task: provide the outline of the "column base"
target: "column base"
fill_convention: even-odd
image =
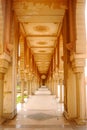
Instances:
[[[24,99],[22,99],[20,103],[25,103]]]
[[[71,117],[67,111],[64,111],[63,116],[64,114],[64,117],[68,120],[73,120],[77,118],[75,117]]]
[[[59,103],[65,103],[63,101],[59,101]]]
[[[63,115],[64,115],[65,118],[69,120],[70,118],[68,112],[64,111]]]
[[[35,95],[33,91],[32,94],[33,95]]]
[[[3,118],[6,119],[13,119],[17,114],[17,109],[16,109],[11,113],[3,113]]]
[[[79,118],[73,120],[75,121],[77,125],[86,125],[86,121],[83,119],[77,119]]]
[[[5,118],[0,117],[0,125],[2,124],[7,120]]]

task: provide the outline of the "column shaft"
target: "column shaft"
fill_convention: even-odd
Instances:
[[[62,89],[62,84],[60,82],[60,103],[64,102],[63,101]]]
[[[85,90],[84,77],[84,73],[80,72],[82,73],[78,72],[80,73],[76,73],[76,84],[77,88],[76,88],[77,102],[77,115],[78,119],[76,119],[76,122],[79,124],[83,124],[84,123],[85,115],[86,110],[84,109],[86,108],[85,105]]]
[[[21,103],[24,103],[24,80],[21,80]]]
[[[3,115],[3,93],[4,81],[4,75],[0,73],[0,117],[4,116]]]

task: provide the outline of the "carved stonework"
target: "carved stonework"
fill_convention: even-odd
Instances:
[[[0,73],[0,80],[3,80],[4,79],[4,75]]]
[[[13,45],[8,43],[7,46],[7,50],[10,52],[12,52],[13,48]]]
[[[64,72],[59,70],[58,75],[59,75],[59,79],[62,79],[63,81],[64,77]]]
[[[74,51],[73,43],[71,42],[66,44],[66,48],[70,51]]]
[[[74,72],[83,72],[84,71],[85,63],[85,55],[83,54],[77,54],[73,53],[72,55],[71,53],[70,60],[72,63],[72,68]]]
[[[4,52],[1,56],[0,54],[0,72],[2,73],[6,73],[7,68],[8,70],[9,64],[11,61],[11,57],[9,56],[5,53]]]
[[[20,79],[25,79],[24,71],[20,71]]]
[[[3,117],[6,119],[13,119],[17,114],[17,110],[16,108],[13,112],[9,113],[3,113]]]

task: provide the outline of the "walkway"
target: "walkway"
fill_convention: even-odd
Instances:
[[[16,118],[12,120],[9,120],[6,122],[1,126],[0,125],[0,130],[17,130],[18,127],[19,129],[20,130],[87,130],[87,127],[83,126],[75,126],[77,125],[72,122],[69,122],[64,118],[62,114],[63,112],[63,104],[59,104],[55,97],[56,96],[51,95],[50,91],[45,87],[44,86],[35,92],[35,95],[31,96],[24,104],[19,104],[18,107],[18,114]]]

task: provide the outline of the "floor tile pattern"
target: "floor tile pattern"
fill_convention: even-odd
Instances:
[[[12,120],[7,120],[4,124],[0,125],[0,130],[32,130],[87,130],[87,125],[83,126],[79,126],[74,123],[76,122],[70,122],[65,119],[63,115],[63,111],[64,109],[63,104],[58,103],[58,99],[56,99],[54,95],[51,95],[50,91],[45,87],[43,85],[43,87],[39,89],[39,90],[35,92],[35,95],[31,96],[30,97],[24,104],[18,104],[17,107],[18,113],[16,117]]]

